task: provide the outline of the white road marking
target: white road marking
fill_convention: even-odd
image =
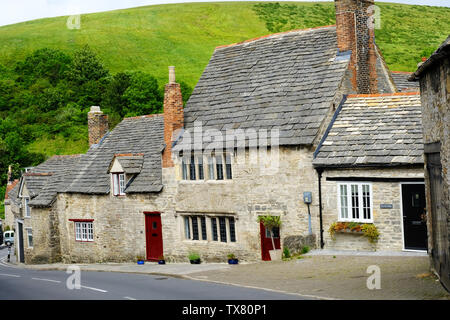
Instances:
[[[0,265],[5,267],[12,268],[16,268],[16,269],[19,267],[11,265],[6,262],[7,258],[7,257],[4,258],[0,260]]]
[[[1,273],[0,276],[4,276],[15,277],[20,277],[20,275],[5,274]]]
[[[133,300],[137,300],[137,299],[130,297],[126,296],[122,298],[125,298],[123,299]]]
[[[84,286],[81,286],[81,288],[89,289],[92,290],[101,292],[105,293],[108,292],[108,291],[96,288]]]
[[[57,283],[61,283],[61,281],[49,279],[36,278],[32,278],[32,280],[44,281]]]

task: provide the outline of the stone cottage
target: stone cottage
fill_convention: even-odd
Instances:
[[[413,95],[394,96],[398,90],[374,40],[374,34],[367,21],[373,1],[353,0],[336,0],[336,25],[279,33],[216,48],[189,100],[183,109],[180,86],[176,83],[174,67],[169,67],[169,82],[165,87],[164,114],[126,118],[112,131],[108,133],[107,118],[98,107],[93,107],[88,115],[90,150],[73,164],[58,185],[50,215],[51,239],[57,243],[47,257],[57,257],[65,262],[129,261],[143,255],[148,260],[156,260],[162,256],[173,260],[186,261],[189,252],[198,252],[204,260],[224,261],[229,252],[244,260],[270,260],[271,235],[258,220],[259,216],[275,215],[281,218],[282,226],[274,232],[275,247],[287,246],[295,253],[303,245],[315,246],[324,243],[324,224],[338,219],[337,207],[321,205],[321,173],[316,170],[314,156],[330,141],[330,129],[343,108],[343,115],[361,103],[376,104],[383,111],[395,106],[392,115],[407,114],[414,124],[417,106]],[[398,133],[412,145],[404,149],[413,159],[393,160],[380,163],[386,170],[378,172],[376,178],[423,179],[415,168],[421,161],[413,153],[417,129],[413,138],[404,133],[389,131],[377,138],[388,140]],[[398,230],[386,224],[396,225],[398,220],[388,218],[376,220],[383,235],[378,249],[402,249],[402,236],[392,236]],[[386,191],[376,185],[368,190],[361,184],[361,197],[371,197],[377,206]],[[366,102],[348,94],[388,94],[390,98]],[[383,214],[392,215],[399,214],[396,198],[393,208],[384,208]],[[402,173],[391,168],[393,164],[412,166]],[[361,130],[368,127],[362,116],[357,118]],[[373,176],[361,166],[360,177]],[[375,214],[372,204],[360,208]],[[35,243],[38,231],[33,229]],[[40,232],[48,232],[49,228],[42,228]]]
[[[324,195],[321,200],[322,204],[321,220],[325,228],[324,243],[327,248],[350,250],[427,250],[427,232],[425,214],[425,197],[420,96],[416,91],[405,93],[357,95],[349,95],[343,100],[316,151],[313,163],[321,180],[320,193]],[[379,234],[378,240],[373,242],[368,241],[360,227],[365,224],[376,227]]]
[[[419,79],[421,96],[423,124],[425,165],[425,173],[428,219],[430,256],[432,268],[439,274],[441,282],[447,290],[450,290],[450,197],[449,193],[450,177],[450,70],[450,35],[441,45],[417,70],[409,79],[413,81]]]
[[[5,213],[5,217],[3,225],[3,232],[8,227],[12,230],[15,228],[14,225],[15,224],[14,219],[15,213],[19,212],[19,204],[17,201],[17,191],[19,187],[18,185],[19,179],[12,179],[12,170],[10,165],[8,171],[7,180],[7,184],[5,192],[4,207]]]
[[[68,172],[81,156],[79,155],[56,155],[36,167],[28,168],[22,176],[15,187],[7,194],[10,201],[6,210],[6,220],[14,223],[12,227],[15,231],[15,245],[18,261],[27,263],[52,262],[60,260],[57,254],[59,246],[59,240],[56,235],[59,233],[54,206],[57,192],[60,191],[59,186]]]

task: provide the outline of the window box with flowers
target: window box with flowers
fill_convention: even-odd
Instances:
[[[370,223],[345,222],[335,222],[331,224],[328,231],[332,239],[335,240],[335,233],[342,233],[359,234],[363,235],[367,237],[370,243],[374,243],[378,240],[379,234],[378,230],[374,224]]]

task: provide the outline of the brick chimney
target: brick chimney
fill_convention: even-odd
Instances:
[[[374,0],[335,0],[337,39],[339,52],[351,50],[352,54],[350,59],[349,68],[353,90],[360,94],[374,93],[378,93],[377,84],[376,62],[377,58],[375,49],[374,34],[374,28],[368,26],[373,25],[371,20],[374,10],[370,6],[374,5]]]
[[[175,67],[171,66],[169,68],[169,83],[165,85],[164,104],[164,139],[166,146],[163,155],[163,168],[172,167],[174,166],[172,158],[172,143],[176,136],[179,129],[183,128],[184,124],[183,102],[182,99],[181,89],[179,84],[175,82]]]
[[[98,106],[92,106],[88,115],[88,120],[89,142],[89,146],[92,146],[94,144],[98,144],[101,139],[107,132],[109,128],[108,125],[108,116],[103,113]]]

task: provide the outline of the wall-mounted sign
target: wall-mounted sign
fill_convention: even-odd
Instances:
[[[380,204],[380,209],[393,209],[393,204]]]

